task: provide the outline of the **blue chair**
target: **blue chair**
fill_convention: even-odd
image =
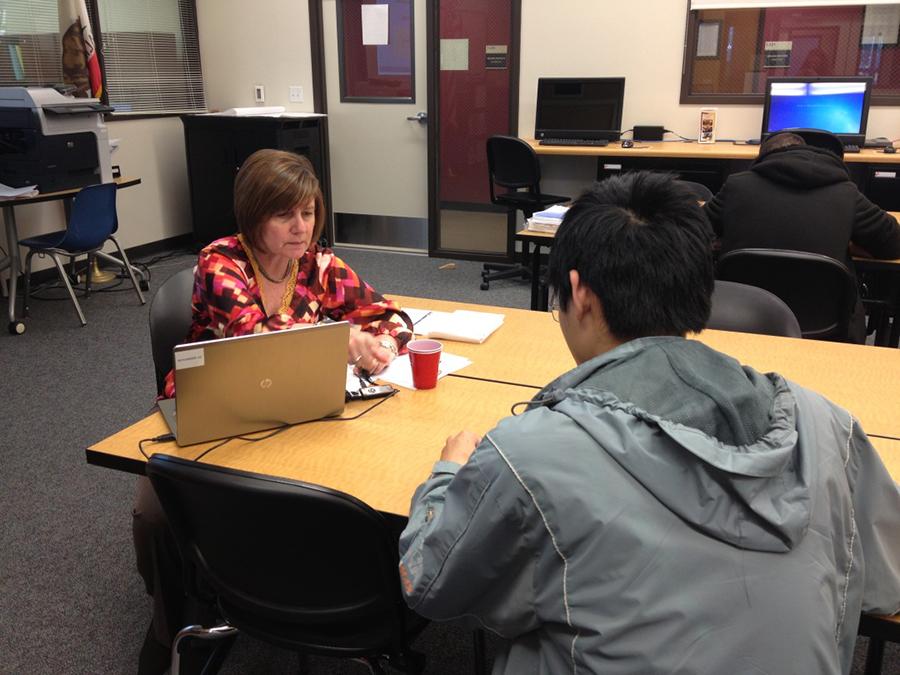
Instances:
[[[104,259],[120,265],[126,270],[142,305],[145,301],[134,272],[123,249],[113,234],[117,231],[116,194],[117,186],[112,183],[84,187],[73,199],[66,229],[20,240],[19,244],[29,249],[25,264],[24,316],[28,316],[28,306],[31,287],[31,261],[34,254],[50,256],[54,263],[74,305],[82,325],[86,325],[86,321],[60,257],[65,255],[72,263],[77,256],[86,255],[88,263],[85,276],[85,295],[89,297],[91,285],[91,264],[95,254],[103,255]],[[118,250],[121,260],[100,252],[107,240],[111,240]]]

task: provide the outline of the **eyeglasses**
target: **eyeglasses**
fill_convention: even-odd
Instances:
[[[549,300],[548,309],[554,321],[559,322],[559,310],[560,312],[559,300],[557,292],[555,290],[551,292]]]

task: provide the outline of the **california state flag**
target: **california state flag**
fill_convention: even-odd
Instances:
[[[100,97],[102,90],[102,81],[96,48],[86,7],[85,0],[58,0],[59,25],[62,42],[62,63],[64,83],[74,85],[76,89],[75,96],[82,97]]]

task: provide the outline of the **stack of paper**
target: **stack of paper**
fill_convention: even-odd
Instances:
[[[20,197],[29,197],[38,195],[37,185],[33,185],[19,188],[14,188],[1,183],[0,184],[0,199],[10,199]]]
[[[503,314],[462,310],[457,310],[453,312],[442,312],[403,308],[414,324],[414,331],[417,336],[474,343],[483,343],[503,322],[504,318]]]
[[[560,205],[554,205],[546,210],[534,213],[533,216],[526,221],[526,229],[531,231],[555,233],[561,222],[569,207]]]

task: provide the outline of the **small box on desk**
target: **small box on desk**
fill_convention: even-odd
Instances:
[[[649,142],[658,141],[662,141],[665,131],[664,126],[641,126],[637,125],[633,127],[633,139],[636,141],[644,141]]]

